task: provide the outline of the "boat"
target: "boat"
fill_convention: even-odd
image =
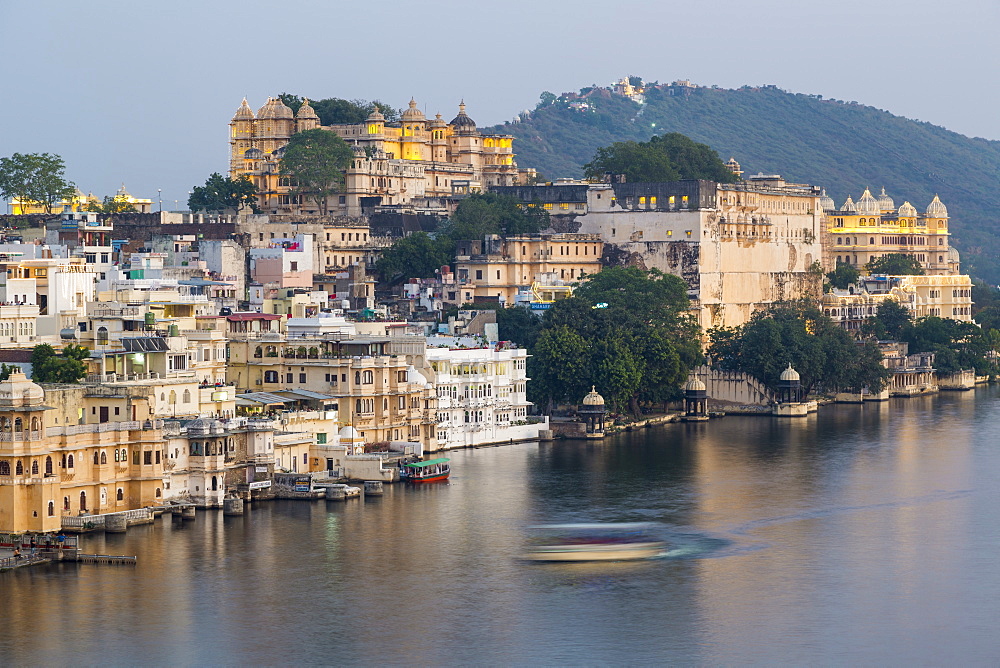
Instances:
[[[528,527],[531,534],[525,559],[533,561],[552,562],[606,561],[641,560],[657,557],[665,550],[666,544],[654,533],[658,525],[651,523],[578,523],[574,524],[553,524]]]
[[[437,458],[429,460],[404,463],[400,463],[400,480],[416,483],[444,481],[450,476],[450,469],[449,458]]]

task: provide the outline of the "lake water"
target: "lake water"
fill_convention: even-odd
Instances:
[[[64,564],[0,574],[0,662],[7,665],[402,664],[726,664],[996,665],[1000,659],[1000,445],[1000,391],[989,389],[859,406],[832,406],[805,420],[734,417],[634,432],[601,442],[524,444],[450,453],[454,470],[450,482],[420,487],[387,486],[385,497],[343,503],[283,501],[257,505],[242,518],[223,518],[220,511],[200,511],[196,522],[172,521],[169,516],[123,535],[85,536],[83,551],[139,555],[137,567]],[[671,542],[665,558],[646,562],[590,564],[529,564],[519,560],[526,525],[542,522],[661,521]]]

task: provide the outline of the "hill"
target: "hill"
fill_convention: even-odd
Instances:
[[[590,88],[557,97],[544,93],[538,106],[519,121],[484,129],[514,134],[518,165],[537,169],[549,179],[578,176],[599,147],[626,140],[647,141],[652,135],[678,131],[717,150],[724,161],[733,155],[747,173],[781,173],[787,180],[823,186],[839,205],[851,194],[855,199],[869,186],[876,195],[883,186],[899,207],[905,199],[922,211],[937,193],[948,207],[956,246],[962,251],[963,269],[995,284],[1000,282],[1000,223],[996,198],[1000,184],[1000,142],[964,136],[933,124],[911,120],[868,106],[808,95],[789,93],[773,87],[729,89],[647,84],[642,104],[605,88]]]

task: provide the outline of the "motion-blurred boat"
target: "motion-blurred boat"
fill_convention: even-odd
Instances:
[[[575,524],[554,524],[529,527],[530,532],[529,545],[525,558],[534,561],[611,561],[648,559],[659,556],[667,545],[654,533],[657,525],[652,523],[579,523]]]

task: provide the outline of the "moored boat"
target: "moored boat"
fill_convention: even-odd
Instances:
[[[528,550],[524,556],[527,560],[553,562],[642,560],[659,556],[665,549],[665,544],[654,532],[656,525],[652,523],[590,523],[586,524],[555,524],[530,527],[531,535]]]
[[[450,474],[450,469],[449,458],[438,458],[429,460],[404,463],[400,463],[400,480],[417,483],[428,482],[434,482],[446,480]]]

